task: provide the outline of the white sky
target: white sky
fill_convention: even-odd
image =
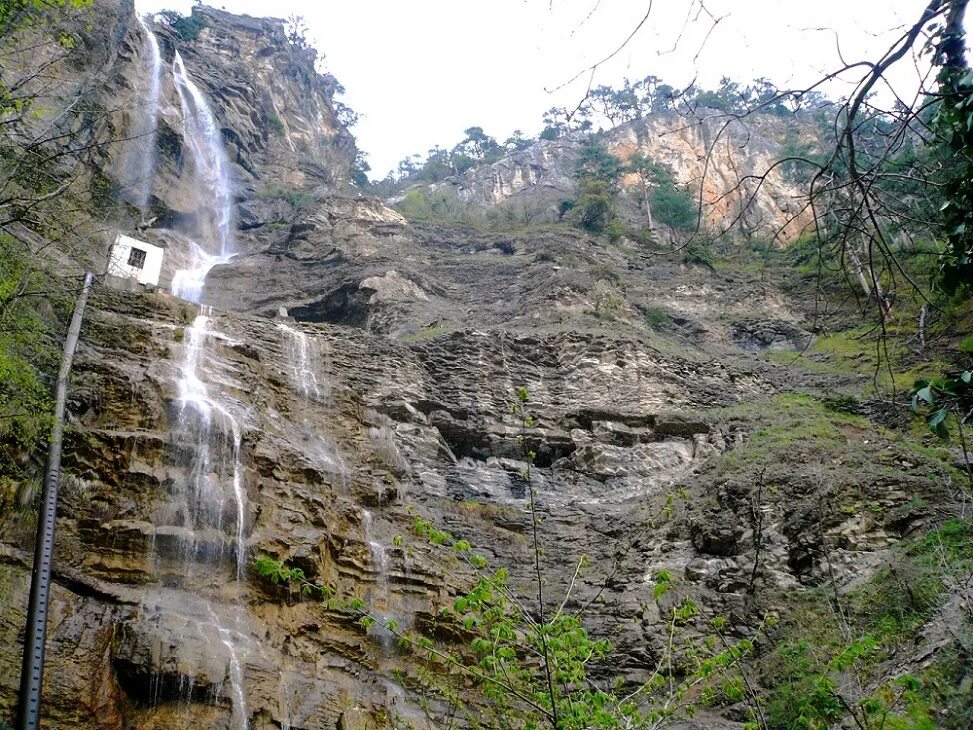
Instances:
[[[540,131],[542,113],[554,105],[576,107],[588,82],[589,74],[558,90],[572,77],[615,50],[638,25],[652,0],[381,0],[226,0],[218,6],[231,12],[260,16],[303,15],[309,28],[309,40],[326,56],[326,66],[348,90],[342,100],[363,116],[353,132],[369,158],[373,177],[381,177],[411,152],[424,154],[436,144],[449,148],[462,139],[464,128],[476,125],[503,142],[517,128],[532,136]],[[793,87],[839,65],[839,48],[846,61],[875,59],[894,41],[896,29],[918,17],[928,0],[705,0],[706,7],[721,20],[706,39],[711,20],[686,16],[694,0],[655,0],[647,23],[619,54],[597,70],[593,84],[619,85],[623,77],[637,79],[652,74],[677,87],[694,79],[704,87],[714,87],[724,74],[742,83],[764,75],[782,87]],[[140,13],[169,8],[189,13],[191,0],[135,0]],[[914,90],[916,73],[906,57],[898,78],[902,89]],[[839,97],[849,86],[833,85],[828,94]]]

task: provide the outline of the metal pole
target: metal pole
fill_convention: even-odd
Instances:
[[[36,730],[39,724],[49,590],[54,542],[58,487],[63,436],[63,425],[68,381],[88,295],[94,278],[89,271],[85,276],[82,290],[76,304],[65,342],[56,387],[56,400],[53,426],[51,435],[42,506],[38,519],[21,675],[17,730]]]

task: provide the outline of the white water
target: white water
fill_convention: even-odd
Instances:
[[[197,239],[215,245],[213,253],[221,257],[227,257],[234,253],[233,226],[233,194],[228,162],[223,144],[222,135],[207,100],[188,74],[180,54],[176,52],[173,63],[173,70],[175,86],[180,99],[183,121],[183,135],[194,162],[197,198]]]
[[[318,364],[319,354],[317,343],[311,341],[304,332],[279,322],[278,326],[285,333],[285,344],[292,384],[297,391],[306,399],[317,399],[321,397],[321,391],[315,371]]]
[[[241,456],[242,433],[238,420],[219,399],[211,397],[199,373],[208,339],[219,335],[208,330],[209,316],[208,307],[184,333],[186,353],[178,385],[180,409],[178,427],[182,434],[196,441],[185,500],[196,517],[186,516],[188,529],[222,528],[223,517],[228,507],[232,507],[236,528],[234,551],[237,579],[243,577],[245,554],[245,524],[246,496],[243,483],[243,468]]]
[[[159,583],[179,588],[173,591],[161,586],[146,596],[145,609],[158,620],[174,622],[186,628],[171,651],[175,657],[196,655],[193,648],[204,647],[201,660],[218,690],[213,700],[224,698],[230,703],[230,728],[248,730],[244,662],[253,645],[245,603],[240,600],[245,588],[246,532],[247,507],[242,452],[242,408],[221,389],[232,380],[222,368],[216,343],[227,338],[212,328],[212,313],[205,307],[183,334],[183,359],[179,369],[173,435],[182,459],[172,465],[182,468],[157,516],[153,541],[157,560],[166,572]],[[197,302],[201,299],[207,272],[234,254],[232,186],[222,136],[207,101],[188,74],[178,52],[173,63],[174,82],[182,106],[184,143],[192,158],[197,210],[186,269],[175,272],[171,289],[175,295]],[[158,113],[157,63],[158,46],[150,30],[140,21],[150,43],[149,112]],[[187,708],[193,700],[192,662],[179,671],[187,679],[181,693]],[[234,580],[221,581],[215,579],[232,560]],[[151,179],[154,160],[146,160],[148,175]]]
[[[152,192],[156,159],[156,143],[162,70],[162,61],[158,40],[142,18],[135,14],[146,40],[147,56],[145,90],[145,103],[136,118],[132,131],[133,142],[129,147],[129,182],[132,203],[144,211]]]
[[[228,399],[212,394],[207,375],[219,374],[212,343],[225,337],[211,328],[211,314],[206,308],[184,332],[183,357],[177,382],[176,411],[173,428],[174,441],[185,456],[173,465],[182,468],[169,490],[168,499],[155,520],[155,551],[159,559],[176,561],[163,566],[169,575],[162,582],[183,587],[175,591],[159,588],[146,596],[147,613],[191,627],[179,636],[188,646],[171,648],[175,656],[197,656],[189,646],[222,647],[208,652],[211,660],[225,663],[208,673],[221,689],[213,699],[224,697],[230,702],[231,726],[237,730],[248,728],[243,666],[249,633],[245,606],[222,598],[217,602],[200,593],[198,581],[215,586],[211,577],[230,559],[236,582],[244,579],[246,497],[241,453],[242,429]],[[187,706],[192,702],[192,665],[182,667],[190,681],[180,695]],[[168,550],[159,549],[165,541],[172,541]],[[232,528],[232,538],[225,534]]]
[[[190,241],[190,268],[178,270],[174,273],[170,289],[173,295],[194,302],[200,302],[202,295],[206,276],[213,267],[229,260],[228,256],[209,255],[194,241]]]
[[[377,541],[373,539],[373,516],[369,510],[363,510],[362,519],[363,530],[366,541],[370,549],[373,567],[379,575],[378,580],[379,584],[382,588],[383,592],[387,592],[388,582],[388,560],[386,551],[383,545]]]
[[[299,329],[278,320],[278,326],[283,336],[283,351],[286,357],[286,370],[293,389],[300,396],[296,401],[291,412],[290,422],[298,428],[303,447],[303,453],[313,465],[338,477],[343,483],[347,481],[350,471],[337,446],[323,433],[319,422],[311,417],[314,404],[326,399],[330,390],[328,381],[318,377],[322,353],[320,343]]]

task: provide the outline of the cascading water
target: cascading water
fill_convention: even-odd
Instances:
[[[285,334],[285,340],[286,352],[290,366],[292,383],[297,391],[306,399],[317,399],[322,397],[315,371],[318,352],[315,345],[303,331],[291,327],[283,323],[277,324]]]
[[[233,232],[233,194],[228,162],[223,144],[222,135],[205,97],[189,76],[180,54],[176,51],[173,62],[173,77],[182,112],[184,141],[190,152],[194,167],[194,183],[197,205],[194,230],[190,241],[189,264],[187,268],[175,272],[171,286],[172,294],[191,301],[200,301],[206,276],[214,266],[228,261],[235,252]]]
[[[179,383],[179,429],[194,445],[192,461],[188,482],[181,496],[181,512],[185,528],[193,531],[209,528],[222,531],[224,518],[228,510],[232,509],[236,530],[233,550],[237,579],[242,579],[245,557],[244,540],[246,496],[243,487],[241,452],[242,434],[238,421],[223,403],[209,396],[207,388],[199,373],[208,338],[220,337],[207,329],[210,319],[208,307],[204,309],[184,335],[186,352]]]
[[[178,644],[173,645],[181,676],[204,677],[214,690],[211,700],[229,700],[232,728],[244,730],[248,727],[245,684],[245,659],[254,646],[245,604],[245,576],[247,511],[242,448],[242,421],[246,411],[224,391],[232,379],[219,355],[218,343],[229,338],[212,328],[213,314],[205,307],[183,334],[183,358],[177,382],[178,391],[172,429],[181,476],[174,480],[167,503],[160,508],[155,527],[154,543],[164,585],[146,599],[146,611],[164,635],[178,625]],[[197,209],[187,268],[175,273],[172,293],[192,301],[200,301],[207,271],[233,254],[233,198],[228,165],[217,123],[203,95],[190,78],[178,52],[173,61],[173,75],[182,110],[184,143],[192,159]],[[193,700],[193,680],[181,694],[187,705]],[[214,579],[226,568],[232,563],[232,573],[226,581]]]
[[[189,147],[195,167],[195,181],[200,205],[197,211],[197,232],[201,240],[216,242],[215,254],[222,258],[234,254],[233,229],[233,199],[229,165],[224,148],[220,129],[205,97],[189,76],[180,54],[176,51],[173,62],[173,70],[175,86],[180,99],[184,129],[184,139]]]
[[[366,509],[362,509],[362,525],[364,536],[369,548],[373,570],[377,573],[375,595],[372,596],[372,610],[380,621],[370,627],[369,632],[373,634],[385,649],[389,649],[394,638],[393,634],[385,628],[383,624],[392,617],[388,612],[389,607],[388,556],[385,548],[374,536],[374,522],[372,513]]]
[[[215,690],[210,699],[226,698],[230,703],[231,726],[237,730],[248,728],[245,687],[244,662],[253,645],[248,616],[242,598],[245,591],[246,525],[246,495],[243,476],[241,406],[223,393],[213,393],[209,382],[230,383],[232,375],[224,370],[214,345],[227,337],[212,329],[212,312],[205,307],[183,334],[184,351],[177,384],[173,434],[177,457],[174,464],[182,473],[173,482],[166,502],[157,512],[153,545],[164,587],[149,593],[144,604],[149,620],[157,623],[164,635],[173,624],[179,626],[179,640],[196,646],[184,651],[174,647],[176,661],[186,677],[205,676]],[[179,694],[188,707],[193,698],[194,683],[189,681]],[[212,580],[227,563],[233,564],[229,581]]]
[[[318,342],[299,329],[278,321],[278,327],[283,335],[288,374],[294,390],[300,397],[294,408],[292,421],[300,430],[301,438],[305,446],[305,453],[314,465],[336,475],[343,480],[347,478],[348,468],[335,445],[323,434],[321,429],[310,416],[311,404],[325,399],[328,394],[328,386],[326,381],[322,383],[318,378],[317,371],[320,365],[321,350]]]
[[[152,192],[156,159],[156,144],[162,72],[162,62],[159,44],[155,35],[141,17],[136,15],[139,24],[145,37],[147,50],[144,104],[135,116],[135,120],[131,132],[132,140],[129,147],[127,183],[129,201],[144,211]]]

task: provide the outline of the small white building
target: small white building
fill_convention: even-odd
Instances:
[[[137,280],[139,284],[155,286],[159,283],[162,268],[164,249],[156,245],[119,234],[112,246],[107,273],[118,277]]]

